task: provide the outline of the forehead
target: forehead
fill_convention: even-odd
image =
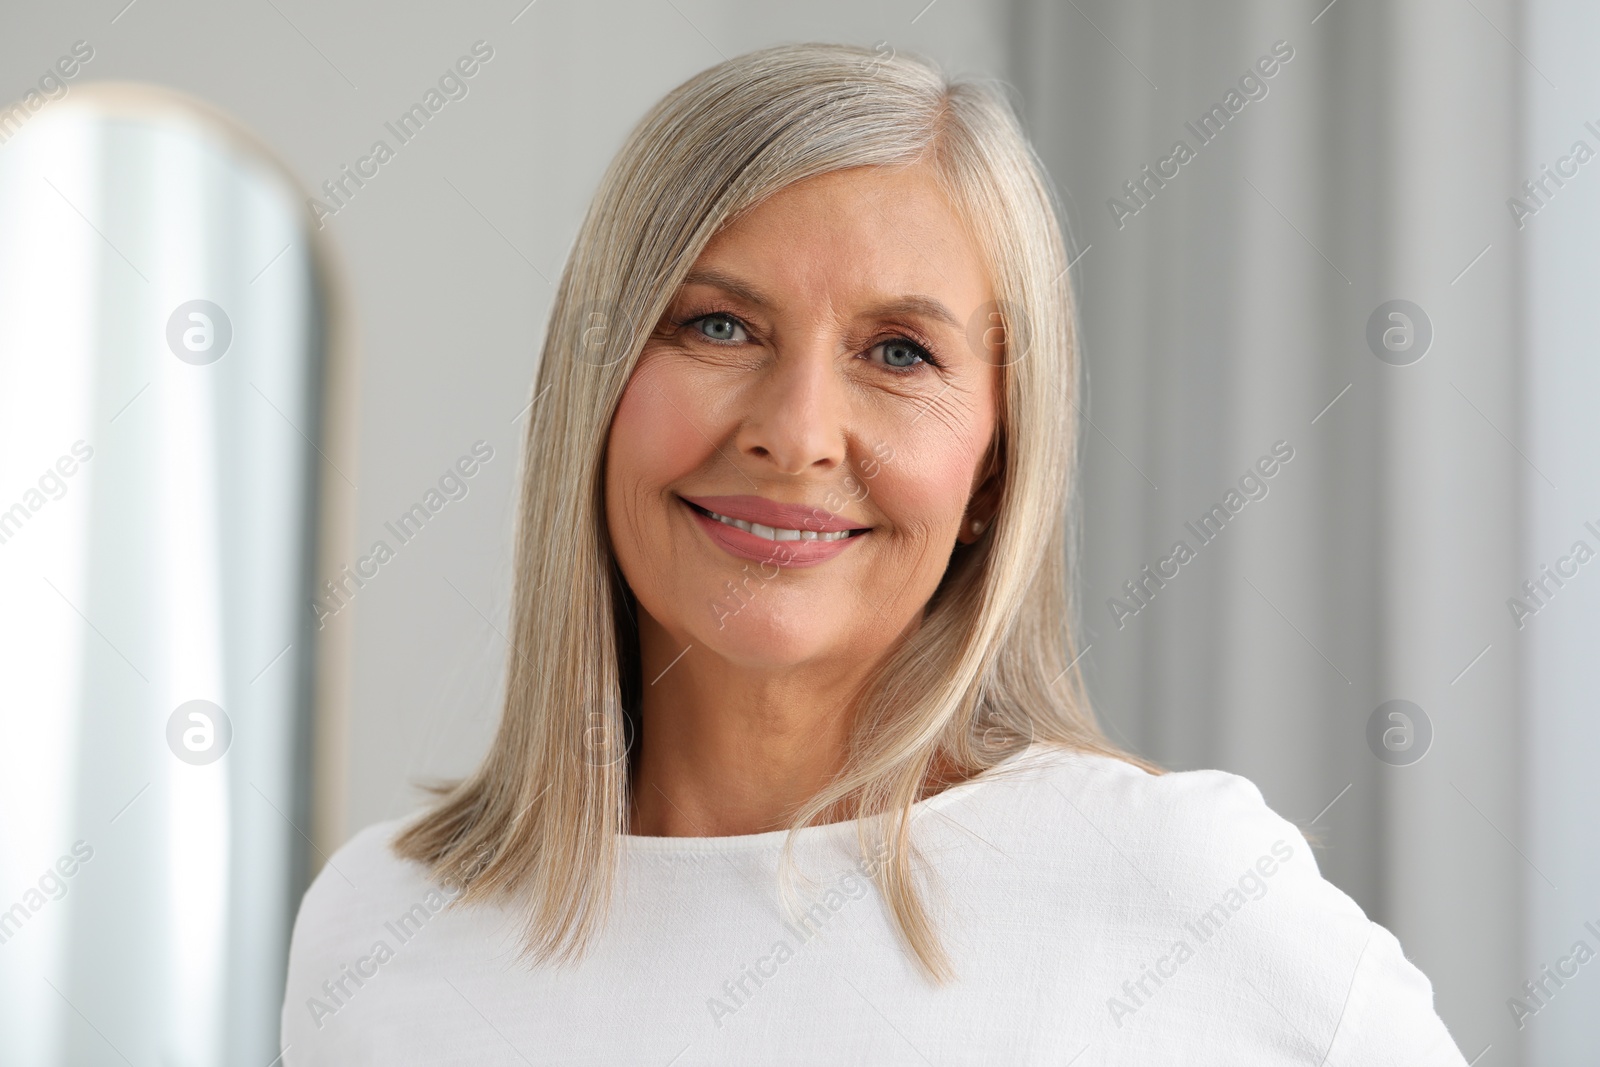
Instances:
[[[905,167],[858,167],[805,179],[775,193],[718,232],[697,260],[696,267],[715,267],[749,280],[780,284],[791,294],[839,299],[850,295],[924,293],[939,296],[963,315],[993,296],[979,244],[927,165]]]

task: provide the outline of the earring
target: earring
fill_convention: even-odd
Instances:
[[[971,532],[975,535],[981,534],[984,528],[984,524],[982,521],[974,519],[970,524]]]

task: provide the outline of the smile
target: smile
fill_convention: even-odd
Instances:
[[[822,509],[798,504],[785,504],[750,496],[709,496],[696,499],[678,498],[713,544],[734,556],[766,566],[805,568],[824,563],[866,539],[874,528],[855,526],[852,521]],[[730,510],[746,517],[729,515]],[[713,504],[726,510],[714,510]]]
[[[848,530],[833,532],[823,532],[772,527],[722,515],[712,511],[691,505],[709,517],[723,524],[737,528],[753,534],[766,540],[778,542],[789,541],[831,541],[842,540],[857,532],[865,532]]]

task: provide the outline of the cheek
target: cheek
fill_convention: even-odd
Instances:
[[[690,421],[698,415],[687,405],[683,390],[675,390],[671,378],[644,367],[633,375],[621,398],[608,436],[607,497],[619,490],[629,493],[660,491],[667,484],[697,468],[707,450],[707,437]]]
[[[617,466],[627,467],[639,458],[651,455],[654,438],[667,429],[658,417],[658,412],[666,406],[655,392],[636,375],[626,387],[613,418],[607,444],[608,452]]]
[[[942,442],[936,447],[925,447],[914,451],[898,449],[894,458],[879,465],[877,475],[869,478],[864,470],[860,482],[898,526],[943,533],[957,523],[969,497],[976,458],[963,443]]]
[[[955,532],[975,487],[974,482],[994,431],[993,417],[967,412],[948,411],[927,417],[890,438],[894,454],[878,461],[876,476],[870,463],[861,470],[861,483],[900,526],[921,528],[942,538]]]
[[[623,392],[607,438],[605,481],[606,524],[615,552],[630,581],[643,576],[671,572],[679,545],[668,533],[676,503],[671,498],[669,487],[714,464],[718,457],[713,445],[716,413],[705,410],[706,390],[696,388],[691,376],[665,362],[641,362]]]

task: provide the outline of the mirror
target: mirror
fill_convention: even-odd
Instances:
[[[44,102],[0,147],[0,606],[0,971],[0,1063],[267,1065],[278,1056],[278,1016],[290,923],[317,854],[309,842],[314,598],[320,498],[331,482],[355,488],[322,447],[330,320],[326,263],[295,184],[269,155],[209,106],[152,86],[76,85],[68,98]]]

